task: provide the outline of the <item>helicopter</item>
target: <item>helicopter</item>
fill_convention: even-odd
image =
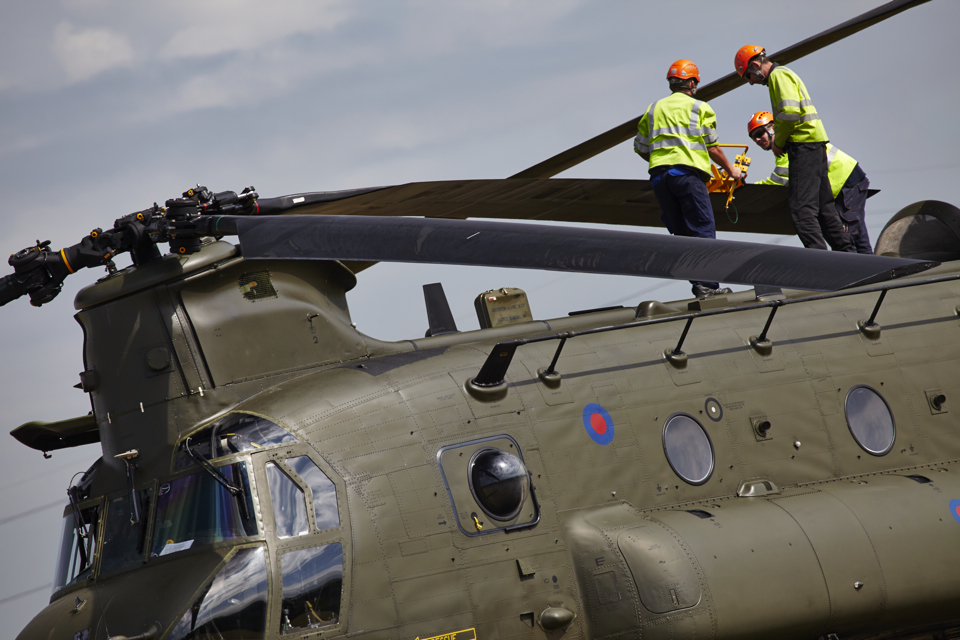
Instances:
[[[535,628],[535,625],[539,625],[542,629],[543,625],[543,616],[541,615],[534,615],[537,614],[542,614],[542,612],[538,612],[531,611],[527,612],[523,612],[520,614],[521,616],[521,622],[524,622],[525,619],[522,616],[527,615],[529,612],[530,616],[530,621],[536,623],[529,628]],[[318,526],[319,528],[318,522],[319,524],[319,516],[314,517],[312,516],[307,519],[311,522],[310,523],[311,532],[315,531]],[[518,560],[516,564],[519,566],[521,571],[526,570],[528,570],[534,567],[535,567],[536,563],[535,562],[531,563],[527,562],[528,563],[522,563]],[[330,633],[329,631],[330,627],[328,625],[320,624],[317,628],[316,626],[317,632],[320,632],[328,634]],[[533,499],[535,495],[537,495],[533,488],[537,485],[535,483],[531,483],[530,485],[529,494],[529,499]],[[497,444],[504,449],[506,449],[511,448],[511,443],[509,442],[501,442]],[[559,389],[560,389],[559,393],[563,393],[563,386],[568,384],[568,381],[564,381],[560,383]],[[575,340],[571,338],[569,346],[565,347],[569,350],[574,346]],[[539,571],[539,569],[537,569],[533,574],[525,574],[521,575],[521,578],[529,578],[530,575],[534,575],[535,576],[537,571]],[[324,620],[323,621],[324,614],[325,616],[324,611],[320,611],[320,618],[319,622],[329,622]],[[585,620],[589,616],[584,612],[581,616],[581,621]],[[554,612],[554,617],[562,617],[562,612],[560,613]],[[472,525],[476,528],[477,526],[482,524],[478,520]],[[469,530],[469,521],[463,523],[465,528]],[[181,553],[178,551],[172,551],[168,554],[163,554],[165,555],[169,555],[177,553]],[[84,612],[82,612],[82,608],[80,608],[75,615],[79,615]],[[484,518],[485,517],[483,512],[479,513],[480,518]],[[487,529],[488,533],[483,535],[490,535],[490,528],[488,525]],[[520,528],[522,529],[516,530],[516,533],[522,533],[524,529]],[[628,331],[633,329],[631,327],[627,327],[623,330]],[[513,442],[512,444],[516,444],[519,449],[520,442]],[[417,560],[410,560],[411,564],[416,564]],[[607,580],[609,583],[609,575],[608,577],[602,578],[600,579],[603,580]],[[696,332],[697,331],[693,330],[695,332],[690,336],[692,340],[694,335],[695,337]],[[611,418],[610,423],[611,424],[618,421],[616,421]],[[527,465],[532,464],[529,460],[529,454],[528,456],[528,460]],[[160,549],[157,553],[162,553],[164,549]],[[562,358],[562,353],[560,363],[563,363],[564,361]],[[211,393],[209,388],[207,389],[208,395]],[[498,533],[495,528],[493,532],[493,534]],[[322,627],[323,627],[326,626],[328,630],[323,630]],[[127,468],[127,463],[123,463],[124,467]],[[676,348],[678,349],[674,349],[674,351],[679,351],[682,349]],[[617,432],[618,434],[623,432],[622,429]],[[215,477],[212,475],[208,476],[212,479]],[[415,553],[411,556],[416,556],[421,554],[417,554]],[[686,597],[681,593],[679,597]],[[450,490],[452,491],[456,491],[457,489],[455,488]],[[316,496],[316,492],[312,490],[313,491],[313,495]],[[536,526],[540,526],[542,525],[538,522]],[[284,622],[280,624],[288,624],[285,620]],[[262,516],[262,504],[261,506],[261,518]],[[162,488],[157,490],[157,494],[159,491],[163,489]],[[526,564],[525,570],[522,565]],[[676,375],[683,375],[683,373],[679,373]],[[141,407],[141,413],[145,413],[142,409]],[[196,463],[202,466],[203,466],[200,462]],[[607,594],[609,596],[611,592],[608,591]],[[260,484],[259,479],[257,483],[259,486]],[[543,382],[544,386],[546,386],[546,382]],[[130,635],[135,635],[132,631]],[[540,509],[539,505],[535,508]],[[79,604],[75,605],[75,606],[79,607],[80,605]],[[447,339],[449,340],[453,339],[448,337]],[[147,633],[148,630],[145,630],[144,633]],[[783,312],[781,312],[781,316],[779,317],[782,317]],[[216,480],[212,480],[210,481],[217,482]],[[602,419],[606,420],[606,416]],[[285,463],[281,462],[280,464],[282,465]],[[493,635],[497,635],[495,631]],[[680,369],[677,369],[678,372],[680,372]],[[601,414],[593,414],[596,415],[603,415]],[[136,500],[133,500],[134,503],[136,503]],[[136,485],[136,481],[134,481],[135,486]],[[268,515],[267,520],[269,520],[269,516]],[[524,347],[525,350],[528,347]],[[469,402],[471,401],[467,400],[465,401]],[[725,408],[721,406],[721,409]],[[202,472],[206,474],[206,471]],[[169,495],[169,493],[167,494],[163,494],[165,495]],[[254,512],[257,509],[253,509]],[[147,525],[147,528],[149,528],[149,525]],[[481,529],[477,529],[478,532]],[[614,578],[615,581],[618,578]],[[429,634],[429,631],[425,632]],[[697,517],[700,518],[699,514]],[[521,523],[524,524],[529,524],[527,523]],[[623,580],[622,576],[620,579]],[[237,503],[239,504],[237,505],[241,504],[243,503]],[[488,629],[487,631],[489,633],[490,633]],[[776,326],[780,326],[778,325],[773,325]],[[122,452],[117,452],[120,453],[124,453]],[[257,286],[261,286],[263,285],[259,285]],[[489,416],[487,417],[491,417],[493,416]],[[108,421],[109,423],[109,419],[108,417]],[[210,445],[211,447],[214,445]],[[281,468],[285,468],[287,467],[283,467]],[[622,491],[621,489],[621,493],[622,495]],[[316,498],[314,498],[315,502]],[[238,505],[238,509],[240,508]],[[458,527],[460,526],[458,523]],[[531,580],[527,580],[528,582]],[[206,455],[209,455],[209,451],[208,454]],[[569,579],[569,575],[568,578],[566,579]],[[466,398],[466,396],[463,397]],[[333,475],[332,472],[331,475]],[[463,534],[466,535],[466,533]],[[536,620],[533,619],[536,618]],[[363,194],[358,194],[361,195]],[[202,253],[204,252],[199,252]],[[246,256],[246,251],[245,254]],[[439,337],[441,336],[436,336]],[[562,403],[565,404],[567,403]],[[228,482],[229,484],[229,479]],[[718,507],[721,508],[723,507]],[[133,517],[135,516],[130,516]],[[619,583],[614,583],[617,584]],[[672,598],[671,601],[672,603]]]

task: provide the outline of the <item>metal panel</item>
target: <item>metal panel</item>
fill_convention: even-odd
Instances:
[[[695,606],[700,602],[702,590],[694,568],[683,550],[666,529],[654,524],[633,528],[621,532],[617,539],[617,544],[631,571],[644,607],[652,612],[661,614]]]

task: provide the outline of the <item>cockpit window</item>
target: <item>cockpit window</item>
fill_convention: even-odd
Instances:
[[[311,488],[317,527],[320,530],[336,527],[340,525],[335,485],[308,456],[299,456],[285,461],[306,483]]]
[[[143,561],[148,516],[152,502],[152,490],[144,490],[137,493],[137,502],[135,506],[130,494],[125,494],[109,502],[105,517],[102,558],[99,570],[100,576]]]
[[[55,591],[64,586],[87,579],[91,572],[97,547],[97,535],[99,512],[99,504],[76,510],[71,507],[63,518],[61,539],[53,585]]]
[[[263,638],[266,628],[266,617],[268,581],[264,547],[240,549],[226,564],[183,616],[168,636],[168,640],[205,640],[217,638],[256,639]]]
[[[262,417],[241,413],[232,413],[217,421],[186,439],[179,445],[175,462],[175,470],[185,469],[195,464],[195,460],[188,453],[186,448],[189,441],[190,450],[209,461],[228,455],[296,442],[296,437],[280,426]]]
[[[276,465],[272,463],[268,463],[265,468],[275,517],[277,536],[281,538],[298,536],[309,532],[309,524],[307,515],[303,490],[297,485]]]
[[[343,567],[343,548],[339,542],[285,553],[281,557],[282,583],[282,595],[280,629],[283,634],[303,629],[335,624],[339,620],[342,591]]]
[[[256,535],[258,531],[245,462],[237,463],[219,468],[222,475],[240,490],[234,495],[210,473],[202,471],[162,483],[158,489],[156,521],[151,556],[156,557],[188,549],[196,545],[209,544],[242,537]]]

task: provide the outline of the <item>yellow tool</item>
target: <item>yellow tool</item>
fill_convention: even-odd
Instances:
[[[707,189],[709,193],[720,192],[727,193],[727,198],[725,208],[728,209],[734,197],[734,189],[745,180],[751,160],[745,155],[748,149],[748,145],[724,144],[720,144],[719,147],[734,147],[743,149],[743,153],[736,155],[733,165],[741,170],[741,179],[739,182],[732,179],[726,171],[722,169],[718,169],[716,165],[711,164],[712,177],[707,181]]]

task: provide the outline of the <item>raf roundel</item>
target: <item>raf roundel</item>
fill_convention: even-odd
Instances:
[[[960,523],[960,499],[951,499],[949,505],[949,507],[952,515],[957,522]]]
[[[606,445],[611,443],[614,438],[614,423],[611,416],[601,405],[595,403],[591,403],[586,405],[583,411],[583,424],[587,433],[594,442],[601,445]]]

